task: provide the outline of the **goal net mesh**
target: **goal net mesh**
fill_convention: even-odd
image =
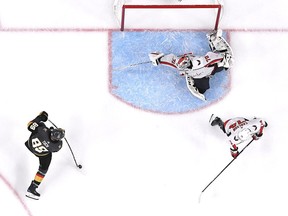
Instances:
[[[178,29],[217,29],[223,10],[223,0],[181,0],[183,1],[175,0],[114,0],[113,10],[122,32],[124,28],[141,29],[165,29],[169,28]]]

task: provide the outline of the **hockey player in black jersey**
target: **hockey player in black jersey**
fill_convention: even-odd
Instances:
[[[31,133],[29,139],[25,142],[25,146],[37,157],[39,158],[39,168],[36,174],[27,191],[26,196],[30,198],[38,200],[40,198],[40,194],[36,190],[39,186],[48,170],[50,164],[52,159],[52,153],[57,152],[62,148],[62,140],[65,135],[65,130],[60,128],[47,127],[44,122],[48,121],[48,112],[42,111],[37,117],[28,123],[28,129]]]

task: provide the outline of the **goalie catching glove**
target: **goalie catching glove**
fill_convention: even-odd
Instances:
[[[155,52],[154,53],[150,53],[149,56],[149,58],[154,66],[156,66],[160,64],[160,60],[162,56],[163,58],[164,54],[163,53],[159,53]]]

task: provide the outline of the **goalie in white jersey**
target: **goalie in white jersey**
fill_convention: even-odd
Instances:
[[[230,144],[231,144],[230,149],[231,154],[233,158],[237,157],[239,153],[238,149],[238,145],[246,141],[252,140],[258,140],[263,134],[263,129],[268,126],[267,122],[262,119],[263,118],[258,118],[254,117],[253,119],[249,120],[245,118],[241,117],[238,117],[230,119],[224,122],[218,117],[214,115],[212,115],[209,121],[212,127],[213,126],[218,125],[223,132],[228,136]]]
[[[163,53],[155,52],[149,54],[149,57],[153,65],[157,66],[158,64],[169,66],[173,68],[178,69],[180,75],[185,76],[188,89],[193,95],[202,100],[206,100],[204,92],[210,88],[209,81],[210,77],[224,69],[226,70],[230,68],[232,63],[232,58],[233,54],[230,46],[227,42],[222,36],[222,30],[216,31],[211,34],[207,35],[209,45],[212,51],[208,52],[205,56],[195,56],[191,53],[186,54],[179,56],[173,54],[169,54],[165,55]]]

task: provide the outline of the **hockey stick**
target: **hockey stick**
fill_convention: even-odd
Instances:
[[[198,202],[199,201],[200,204],[202,193],[218,178],[222,173],[223,173],[225,169],[233,163],[236,158],[238,158],[241,153],[255,140],[253,138],[239,153],[237,157],[232,159],[221,171],[206,187],[201,191],[199,198]]]
[[[76,159],[73,152],[71,147],[66,138],[65,136],[64,138],[69,148],[73,158],[76,166],[80,169],[82,168],[82,165],[77,163]],[[52,121],[48,119],[49,122],[56,128],[58,128]]]
[[[138,65],[151,63],[151,61],[146,61],[148,62],[143,62],[127,65],[129,66],[125,66],[112,69],[115,71],[123,70],[131,67],[138,66]]]

